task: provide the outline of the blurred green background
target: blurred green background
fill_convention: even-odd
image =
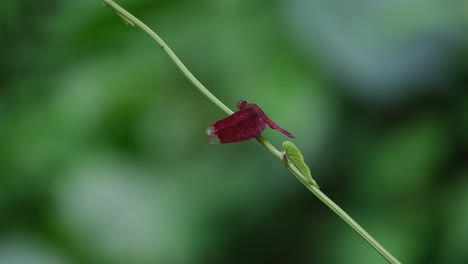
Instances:
[[[191,85],[156,44],[140,30],[124,24],[113,12],[98,1],[60,1],[2,0],[0,7],[0,263],[42,264],[57,263],[386,263],[383,259],[335,215],[310,193],[254,140],[237,144],[208,145],[205,130],[207,125],[226,116]],[[407,0],[385,1],[292,0],[288,1],[180,1],[122,0],[118,2],[160,34],[192,71],[215,95],[232,108],[240,98],[259,104],[273,120],[296,136],[294,143],[302,150],[316,180],[324,191],[403,263],[468,263],[468,5],[466,1]],[[268,128],[263,134],[278,147],[287,137]]]

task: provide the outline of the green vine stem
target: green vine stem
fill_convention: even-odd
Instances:
[[[152,38],[163,49],[176,65],[195,87],[211,101],[228,114],[232,114],[234,112],[224,104],[209,91],[186,67],[176,55],[162,39],[158,35],[142,22],[130,13],[111,0],[99,0],[109,7],[127,23],[140,28]],[[350,226],[368,243],[390,263],[401,263],[392,255],[369,234],[345,212],[336,204],[315,186],[307,181],[307,177],[302,174],[292,163],[291,161],[287,160],[286,164],[289,171],[307,188],[320,200],[341,218]],[[260,135],[256,139],[261,144],[275,157],[282,162],[286,162],[283,159],[283,153],[274,147],[270,142]]]

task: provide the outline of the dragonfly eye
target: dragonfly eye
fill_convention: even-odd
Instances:
[[[237,102],[237,109],[240,110],[245,108],[247,104],[248,103],[244,100],[241,100]]]

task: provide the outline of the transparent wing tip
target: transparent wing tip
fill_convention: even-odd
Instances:
[[[217,135],[213,135],[209,137],[209,143],[212,144],[219,144],[221,143],[219,137]]]
[[[214,126],[209,126],[206,130],[207,135],[212,136],[215,129]]]

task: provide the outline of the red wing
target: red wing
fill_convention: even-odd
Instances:
[[[262,131],[266,128],[265,124],[259,116],[251,109],[247,108],[236,112],[230,116],[227,117],[212,124],[207,130],[208,135],[210,135],[210,143],[228,143],[244,141],[255,137],[261,134]]]
[[[234,126],[231,126],[215,130],[215,133],[221,143],[227,143],[238,142],[248,140],[253,138],[259,136],[266,127],[264,122],[258,117],[257,117],[241,122]]]
[[[212,126],[216,129],[224,128],[225,127],[234,126],[239,123],[249,119],[254,118],[258,116],[255,112],[250,109],[244,109],[236,112],[225,118],[215,122],[210,126]]]

